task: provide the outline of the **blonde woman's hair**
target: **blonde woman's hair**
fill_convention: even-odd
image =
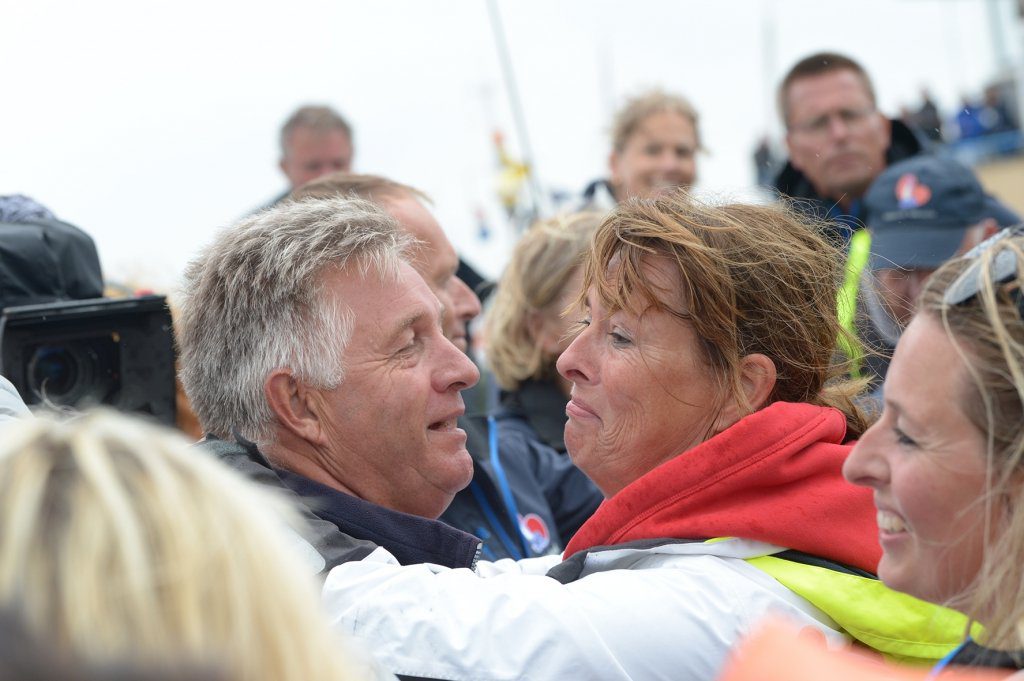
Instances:
[[[55,643],[58,650],[88,663],[133,662],[160,667],[186,661],[224,671],[225,678],[252,681],[351,679],[345,656],[318,605],[315,580],[293,555],[298,539],[285,524],[290,514],[282,502],[236,475],[172,432],[109,412],[99,411],[64,423],[41,418],[5,425],[0,440],[0,605],[16,613],[33,633]]]
[[[622,152],[630,138],[645,119],[656,113],[669,112],[676,113],[689,121],[693,126],[698,149],[702,148],[699,124],[699,116],[694,106],[685,98],[679,95],[667,93],[659,89],[654,89],[640,94],[626,101],[624,105],[615,115],[612,126],[612,142],[614,151]]]
[[[783,205],[707,204],[694,199],[682,189],[659,197],[627,200],[611,212],[597,231],[592,252],[584,267],[584,292],[593,285],[607,315],[624,308],[640,314],[647,305],[669,313],[691,325],[703,347],[711,374],[717,378],[721,405],[732,399],[749,412],[741,382],[741,358],[757,352],[769,357],[776,367],[777,379],[765,405],[778,401],[800,402],[836,408],[846,416],[849,437],[856,438],[868,427],[867,417],[852,400],[865,384],[846,380],[847,366],[836,360],[839,337],[858,343],[842,328],[837,315],[837,294],[844,269],[844,254],[820,236],[820,227]],[[647,278],[643,262],[654,257],[668,258],[683,283],[679,291],[665,291]]]
[[[544,380],[556,377],[555,363],[557,357],[543,351],[530,328],[529,321],[532,314],[560,314],[562,310],[555,310],[563,291],[580,265],[593,235],[605,215],[596,211],[564,215],[538,222],[527,231],[517,244],[498,286],[493,304],[486,317],[487,359],[495,378],[504,390],[515,391],[523,381],[530,379]]]
[[[1019,301],[1024,292],[1024,237],[1002,239],[975,258],[967,257],[948,262],[931,277],[922,293],[918,311],[940,321],[966,364],[968,375],[960,395],[953,396],[967,417],[987,437],[988,491],[977,503],[985,505],[985,517],[1004,517],[1006,526],[977,528],[992,540],[984,544],[981,568],[967,595],[966,613],[986,626],[986,644],[1018,651],[1024,644],[1024,564],[1024,499],[1021,482],[1024,465],[1024,330]],[[967,268],[980,261],[979,294],[954,305],[945,301],[947,291]],[[1010,252],[1017,270],[1007,282],[994,282],[990,274],[995,258],[1003,252]]]

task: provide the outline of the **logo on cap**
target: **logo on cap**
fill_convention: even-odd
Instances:
[[[931,189],[926,185],[920,182],[915,174],[911,173],[906,173],[900,177],[895,186],[895,193],[898,203],[899,209],[909,209],[918,208],[928,203],[932,195]]]
[[[518,517],[521,531],[534,553],[539,554],[549,547],[551,543],[551,537],[549,529],[543,519],[535,513],[530,513],[526,515]]]

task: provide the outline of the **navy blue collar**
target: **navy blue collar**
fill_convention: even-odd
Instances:
[[[385,548],[403,565],[433,563],[453,568],[464,567],[471,568],[475,563],[480,541],[474,536],[454,528],[442,522],[392,510],[344,493],[289,471],[276,469],[281,481],[300,496],[315,515],[337,526],[340,531],[358,539],[367,540]]]

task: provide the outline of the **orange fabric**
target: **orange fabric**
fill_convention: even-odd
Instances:
[[[764,625],[736,649],[717,681],[818,681],[825,678],[831,681],[925,681],[931,671],[927,668],[902,667],[884,661],[879,657],[862,649],[828,650],[821,636],[808,635],[809,629],[797,630],[787,624],[772,622]],[[972,670],[961,668],[951,668],[944,671],[939,678],[943,681],[981,681],[1007,678],[1007,670]]]

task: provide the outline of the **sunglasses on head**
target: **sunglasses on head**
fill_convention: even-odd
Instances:
[[[1004,229],[970,250],[962,257],[974,260],[968,267],[949,287],[943,297],[943,301],[948,307],[967,303],[978,295],[983,284],[981,255],[1003,240],[1013,237],[1024,236],[1024,224]],[[994,285],[1003,284],[1018,276],[1018,255],[1013,249],[1003,249],[990,261],[989,275]],[[1024,320],[1024,297],[1020,289],[1012,292],[1020,314]]]

